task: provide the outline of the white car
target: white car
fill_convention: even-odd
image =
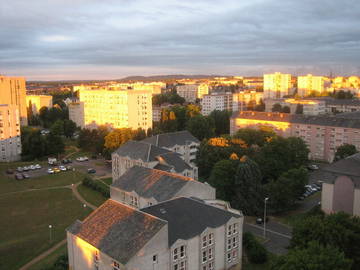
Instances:
[[[41,169],[42,168],[41,165],[37,164],[35,165],[35,169]]]
[[[83,157],[80,157],[76,158],[76,160],[80,162],[84,161]]]
[[[35,170],[36,169],[35,165],[30,165],[29,168],[31,170]]]
[[[50,168],[47,170],[48,175],[49,174],[54,174],[54,170]]]
[[[62,166],[59,166],[59,169],[62,171],[66,171],[67,170],[66,167]]]

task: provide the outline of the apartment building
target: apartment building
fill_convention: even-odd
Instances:
[[[326,112],[329,113],[342,113],[355,112],[360,111],[360,99],[339,99],[327,98],[323,100],[326,102]]]
[[[180,131],[176,132],[173,132],[160,134],[147,138],[142,141],[170,151],[175,152],[181,155],[185,162],[190,163],[194,163],[198,149],[200,145],[200,141],[195,137],[188,131]]]
[[[76,126],[81,128],[85,128],[84,106],[84,102],[73,102],[68,105],[69,115],[69,119],[73,121],[76,125]]]
[[[0,104],[0,162],[10,162],[20,160],[21,150],[20,125],[20,115],[19,110],[17,105]]]
[[[193,163],[187,163],[181,155],[166,149],[158,147],[149,143],[141,141],[128,141],[112,153],[112,175],[113,179],[117,179],[122,175],[130,168],[136,165],[165,171],[196,179],[198,176],[198,169]]]
[[[148,90],[110,90],[105,89],[101,90],[79,90],[79,100],[84,103],[84,123],[86,127],[95,128],[101,125],[106,125],[115,128],[129,128],[136,129],[141,128],[145,130],[152,127],[152,93]]]
[[[264,74],[264,78],[263,82],[264,86],[264,99],[273,98],[281,98],[287,95],[292,94],[291,91],[292,86],[291,81],[291,75],[289,74],[283,74],[279,72],[277,72],[273,74]]]
[[[77,221],[67,229],[67,242],[70,270],[88,270],[92,269],[109,270],[141,269],[146,270],[191,270],[195,269],[208,270],[218,270],[229,269],[237,264],[241,268],[243,215],[239,212],[222,210],[198,199],[181,197],[139,210],[111,199],[107,201],[94,211],[83,221]]]
[[[305,76],[298,76],[297,81],[298,90],[297,93],[300,97],[304,97],[309,95],[314,92],[318,94],[324,92],[324,78],[321,76],[314,76],[311,74],[309,74]]]
[[[209,88],[207,84],[186,84],[184,85],[178,85],[176,88],[177,94],[182,97],[188,102],[193,103],[197,100],[195,99],[202,99],[205,94],[206,96],[209,92]]]
[[[43,107],[51,108],[53,105],[53,100],[52,96],[46,95],[26,95],[26,100],[27,108],[30,109],[31,109],[32,113],[35,115],[39,114],[40,109]]]
[[[221,111],[225,110],[232,111],[238,111],[240,106],[239,95],[234,93],[229,92],[225,93],[215,93],[217,92],[206,95],[204,95],[202,100],[201,101],[201,111],[202,115],[209,115],[212,111],[217,110]]]
[[[330,162],[333,160],[336,148],[346,143],[355,145],[358,150],[360,150],[360,119],[351,118],[329,116],[311,116],[296,114],[261,112],[245,111],[243,112],[234,113],[230,120],[230,131],[232,135],[240,128],[250,127],[251,128],[257,128],[263,125],[271,127],[278,135],[286,137],[293,136],[302,138],[308,146],[310,151],[310,159],[323,160]]]
[[[162,115],[162,111],[165,109],[171,108],[171,107],[175,105],[176,104],[172,104],[167,103],[163,104],[159,105],[161,106],[155,105],[153,105],[152,108],[152,118],[154,122],[159,122],[161,119]]]
[[[16,105],[18,109],[20,118],[20,124],[25,127],[28,123],[27,119],[26,90],[25,78],[21,77],[9,77],[0,75],[0,104],[5,104]]]
[[[324,114],[327,112],[326,109],[326,101],[321,99],[295,99],[291,98],[287,99],[283,98],[284,99],[267,99],[264,101],[265,105],[265,111],[268,112],[272,112],[273,107],[275,104],[279,104],[283,107],[286,106],[290,108],[290,113],[292,114],[296,114],[299,106],[301,106],[302,110],[302,114],[307,115],[315,115]]]
[[[134,166],[129,169],[121,176],[113,181],[112,185],[110,187],[110,194],[112,199],[136,208],[141,208],[149,206],[178,197],[184,196],[189,197],[194,197],[205,200],[215,200],[215,189],[206,183],[202,183],[191,178],[182,176],[176,174],[149,168],[137,166]]]

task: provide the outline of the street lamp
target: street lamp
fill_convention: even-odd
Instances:
[[[267,202],[269,198],[267,196],[264,200],[264,218],[263,223],[264,221],[263,232],[263,236],[265,239],[266,235],[266,210]]]
[[[51,228],[52,230],[52,225],[47,226],[49,227],[49,238],[50,244],[52,241],[52,232]]]

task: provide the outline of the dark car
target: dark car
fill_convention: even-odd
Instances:
[[[258,217],[256,220],[256,224],[263,224],[263,218],[262,217]],[[266,217],[266,223],[270,222],[269,221],[269,217]]]
[[[93,174],[91,173],[96,173],[96,170],[92,168],[89,168],[87,171],[87,172]]]
[[[29,179],[30,177],[27,173],[23,173],[22,175],[24,179]]]
[[[22,174],[18,173],[15,174],[15,179],[20,180],[24,179]]]
[[[7,169],[6,172],[8,174],[13,174],[14,172],[14,170],[12,169]]]

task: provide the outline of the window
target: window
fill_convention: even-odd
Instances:
[[[207,246],[207,239],[206,234],[204,237],[203,235],[202,242],[202,246],[203,248]]]
[[[175,262],[178,258],[178,248],[175,248],[173,252],[173,259]]]
[[[174,270],[178,270],[179,268],[178,269],[178,264],[175,264],[173,268]]]
[[[213,235],[211,232],[208,236],[208,244],[211,245],[213,244]]]
[[[237,223],[233,224],[233,234],[236,234],[237,232],[237,224],[235,224]]]
[[[232,230],[232,226],[230,224],[228,227],[228,235],[231,235]]]
[[[237,247],[237,241],[236,237],[233,237],[232,240],[232,244],[233,248]]]
[[[208,270],[213,270],[214,268],[214,262],[210,262],[208,265]]]
[[[227,242],[228,242],[227,245],[227,250],[230,250],[231,248],[231,239],[229,238]]]
[[[203,251],[202,256],[202,261],[203,263],[207,261],[207,256],[206,251]]]
[[[183,262],[180,262],[180,270],[185,270],[186,269],[185,265],[185,261],[181,261]]]
[[[186,257],[185,256],[185,246],[184,245],[180,247],[180,258]]]
[[[157,255],[153,255],[153,260],[152,258],[153,262],[154,263],[158,263],[158,256]]]
[[[228,262],[231,262],[231,253],[227,253],[227,258]]]
[[[214,250],[210,249],[208,251],[208,257],[210,261],[213,257],[213,251]]]
[[[99,259],[99,255],[98,251],[95,251],[94,256],[94,262],[97,263],[98,263]]]
[[[235,260],[237,257],[237,250],[233,250],[232,255],[233,260]]]
[[[114,261],[113,262],[113,270],[120,270],[120,266],[119,263],[118,263]]]

